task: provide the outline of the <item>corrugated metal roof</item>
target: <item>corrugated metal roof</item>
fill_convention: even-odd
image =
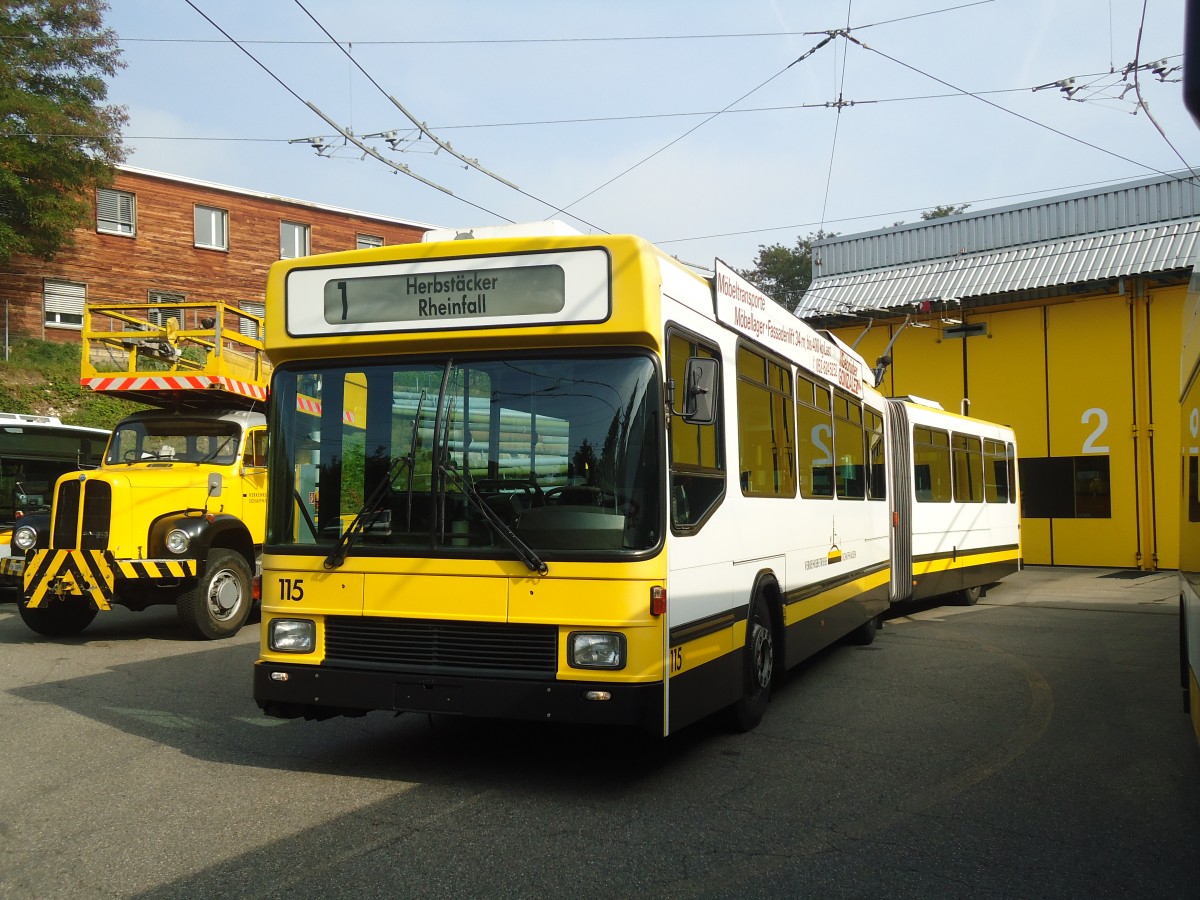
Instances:
[[[1200,218],[1158,226],[1114,231],[1030,245],[1015,246],[986,253],[968,253],[917,263],[815,278],[796,311],[800,317],[828,316],[863,309],[890,309],[927,300],[967,299],[982,296],[1191,268],[1200,244]]]
[[[1200,218],[1200,183],[1188,172],[1123,182],[1099,189],[1056,196],[1000,208],[975,211],[868,232],[829,238],[813,244],[814,277],[819,279],[879,268],[886,268],[969,254],[980,254],[1028,244],[1039,244],[1120,230],[1144,228]]]

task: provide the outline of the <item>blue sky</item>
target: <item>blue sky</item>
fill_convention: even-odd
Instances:
[[[111,84],[110,101],[128,107],[129,165],[435,225],[460,227],[560,217],[585,232],[636,232],[688,262],[709,266],[717,256],[739,269],[752,265],[759,244],[786,244],[816,230],[852,233],[919,219],[921,211],[944,203],[993,208],[1040,196],[1200,165],[1199,134],[1181,104],[1177,70],[1162,80],[1147,68],[1138,72],[1138,86],[1154,120],[1136,106],[1130,62],[1181,64],[1184,0],[738,0],[611,0],[607,2],[334,0],[112,0],[107,22],[118,33],[127,66]],[[467,165],[418,134],[390,95],[442,140],[520,190]],[[452,197],[371,157],[340,136],[308,104],[391,161],[452,192]],[[849,34],[806,53],[849,22]],[[372,136],[396,130],[396,149]],[[1070,98],[1054,84],[1073,77]],[[303,139],[324,138],[323,156]]]

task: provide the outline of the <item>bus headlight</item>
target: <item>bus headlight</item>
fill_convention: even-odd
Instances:
[[[35,528],[29,525],[23,525],[16,528],[12,535],[11,542],[12,546],[23,552],[26,552],[35,546],[37,541],[37,532]]]
[[[576,668],[604,669],[615,670],[624,668],[626,661],[626,647],[624,634],[609,632],[573,632],[568,637],[569,665]]]
[[[312,620],[296,619],[275,619],[270,622],[268,643],[269,649],[276,652],[295,653],[311,653],[315,647],[315,624]]]
[[[174,529],[167,534],[165,543],[167,550],[173,554],[180,555],[186,553],[190,545],[190,538],[188,534],[183,531],[178,529]]]

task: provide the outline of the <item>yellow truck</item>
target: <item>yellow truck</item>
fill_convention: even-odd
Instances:
[[[81,384],[90,389],[138,401],[153,407],[127,416],[114,430],[99,468],[68,473],[57,480],[49,513],[24,517],[12,532],[9,571],[19,568],[24,588],[17,607],[24,622],[40,635],[59,636],[80,632],[101,612],[118,605],[137,611],[160,604],[175,604],[181,624],[196,638],[213,639],[235,635],[251,613],[265,527],[267,437],[265,411],[270,371],[263,352],[261,317],[229,304],[184,302],[169,304],[89,304],[85,309]]]

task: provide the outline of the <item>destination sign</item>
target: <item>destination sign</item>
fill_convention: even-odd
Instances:
[[[442,258],[402,258],[424,252],[422,244],[393,248],[400,259],[336,265],[298,265],[286,273],[286,328],[292,336],[327,336],[335,334],[386,334],[398,332],[525,326],[560,323],[602,322],[611,312],[611,267],[607,250],[593,247],[567,250]]]
[[[715,261],[713,282],[717,319],[815,374],[856,396],[862,396],[864,376],[869,368],[861,357],[840,342],[835,344],[779,305],[719,259]]]
[[[544,265],[485,270],[438,271],[432,273],[338,278],[327,281],[324,287],[324,318],[328,324],[442,320],[537,314],[549,315],[561,312],[565,303],[565,278],[561,266]]]

